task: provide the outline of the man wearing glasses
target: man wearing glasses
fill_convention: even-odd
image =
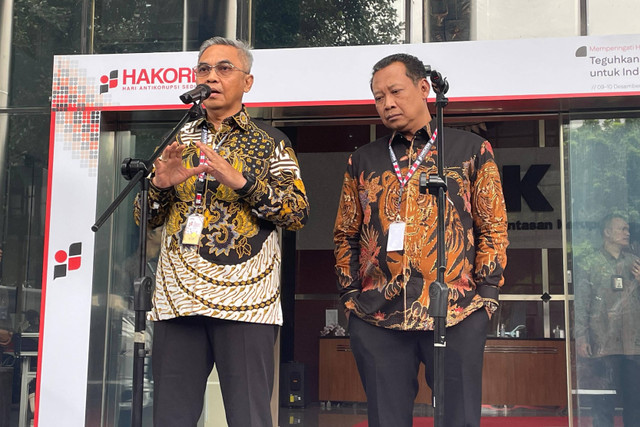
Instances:
[[[309,206],[297,161],[289,140],[282,132],[251,119],[242,102],[243,95],[251,89],[254,79],[251,74],[252,56],[247,46],[239,41],[215,37],[202,43],[195,72],[197,84],[207,84],[212,94],[202,102],[206,117],[187,123],[156,163],[148,199],[151,227],[164,226],[151,318],[154,322],[153,358],[152,363],[154,382],[154,426],[159,427],[195,427],[202,411],[207,379],[214,365],[218,370],[228,426],[243,427],[272,426],[270,402],[274,378],[274,347],[278,326],[283,323],[280,302],[280,249],[277,227],[295,231],[302,228],[307,219]],[[139,220],[140,200],[136,200],[135,213]]]

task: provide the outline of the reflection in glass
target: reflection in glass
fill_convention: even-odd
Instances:
[[[8,421],[9,409],[11,405],[23,404],[24,411],[18,416],[27,419],[26,404],[29,387],[33,387],[37,361],[38,337],[40,322],[42,278],[47,188],[47,172],[50,114],[45,109],[42,113],[34,112],[27,114],[0,114],[0,165],[4,168],[0,176],[0,204],[4,209],[0,215],[2,222],[0,241],[0,382],[0,409],[7,408],[0,416],[0,424]]]
[[[133,304],[133,280],[139,276],[138,256],[139,230],[133,220],[132,205],[139,186],[125,199],[112,216],[96,234],[89,364],[89,380],[87,400],[87,425],[127,425],[131,417],[131,405],[133,378],[133,338],[135,314]],[[115,197],[128,183],[120,173],[120,162],[127,157],[145,159],[149,157],[171,125],[182,113],[166,112],[137,112],[132,115],[128,113],[103,114],[101,131],[97,213],[102,213]],[[150,369],[150,358],[146,358],[145,365],[143,404],[143,425],[151,426],[152,383]],[[152,277],[156,266],[161,228],[149,232],[147,243],[147,274]],[[151,349],[152,324],[148,322],[145,337],[147,350]]]
[[[612,425],[615,416],[622,416],[625,425],[635,425],[640,418],[640,312],[640,272],[634,272],[639,258],[633,252],[640,220],[640,188],[637,184],[640,177],[640,121],[636,118],[572,121],[569,126],[568,149],[571,181],[570,190],[573,203],[568,228],[570,236],[575,298],[574,321],[579,417],[591,416],[595,425]],[[621,415],[615,408],[623,409]]]
[[[494,314],[491,319],[488,336],[490,337],[511,338],[532,338],[536,337],[537,330],[541,330],[536,324],[540,319],[535,318],[542,314],[538,306],[540,302],[518,301],[501,301],[498,309]],[[538,337],[542,337],[541,333]]]
[[[508,249],[508,268],[505,269],[505,284],[501,290],[501,294],[533,294],[542,295],[542,259],[540,249]]]
[[[554,248],[548,249],[548,263],[549,285],[549,294],[564,294],[564,280],[563,253],[561,248],[554,249]]]
[[[488,336],[493,337],[508,338],[531,339],[554,338],[564,338],[565,334],[564,320],[563,301],[554,301],[544,302],[541,300],[527,300],[515,301],[508,300],[500,302],[499,308],[492,317],[489,328]],[[544,304],[549,304],[549,324],[552,330],[549,336],[545,336],[545,325]],[[557,331],[554,335],[553,329]]]
[[[472,0],[424,0],[423,2],[428,9],[429,23],[429,35],[425,41],[437,42],[448,41],[466,41],[471,40],[470,35],[470,29],[472,9]]]
[[[175,0],[156,1],[142,0],[97,0],[95,4],[94,25],[94,40],[93,53],[122,53],[172,51],[182,51],[183,29],[183,1]]]
[[[5,306],[0,300],[0,321],[2,328],[9,327],[11,331],[22,332],[38,332],[42,278],[42,255],[44,248],[48,164],[48,133],[50,114],[11,115],[2,116],[3,136],[7,138],[2,148],[7,168],[0,181],[7,190],[9,195],[6,200],[2,197],[6,209],[3,216],[0,262],[0,285],[3,290]]]
[[[6,54],[11,51],[11,67],[9,89],[9,106],[14,107],[42,107],[49,110],[49,98],[51,94],[53,69],[53,55],[60,55],[86,53],[81,34],[86,24],[82,11],[77,1],[49,1],[23,0],[2,3],[1,19],[11,18],[3,14],[13,6],[13,27],[11,22],[1,22],[4,35],[6,28],[12,28],[13,32],[10,37],[3,39],[5,43],[9,41],[11,45],[2,45],[3,56],[2,65],[6,64]],[[3,68],[0,74],[5,73]]]
[[[253,12],[255,17],[254,38],[253,43],[256,48],[268,48],[373,45],[378,44],[396,44],[401,42],[402,25],[395,7],[397,2],[393,0],[354,0],[350,1],[334,0],[312,0],[308,1],[292,0],[253,0]]]

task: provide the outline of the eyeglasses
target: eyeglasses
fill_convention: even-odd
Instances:
[[[211,73],[212,69],[215,69],[217,75],[221,77],[226,77],[230,75],[233,71],[240,71],[248,75],[248,72],[241,69],[229,62],[223,61],[212,65],[205,63],[201,63],[194,67],[194,71],[197,77],[207,77]]]

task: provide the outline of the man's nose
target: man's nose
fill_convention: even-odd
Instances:
[[[386,110],[388,110],[395,107],[395,102],[393,98],[391,97],[385,97],[384,108]]]
[[[215,70],[215,69],[212,68],[209,74],[206,79],[207,82],[218,82],[219,80],[219,76]]]

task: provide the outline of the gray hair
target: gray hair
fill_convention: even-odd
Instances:
[[[253,57],[248,44],[240,40],[236,40],[222,37],[218,36],[215,36],[203,42],[200,48],[198,58],[198,62],[204,51],[208,48],[215,45],[223,45],[235,47],[239,52],[244,64],[243,64],[247,69],[242,71],[250,72],[253,62]]]
[[[628,224],[628,220],[627,219],[624,215],[616,213],[609,213],[601,220],[600,227],[601,234],[604,236],[604,233],[606,229],[610,228],[614,219],[619,219],[623,221]]]

